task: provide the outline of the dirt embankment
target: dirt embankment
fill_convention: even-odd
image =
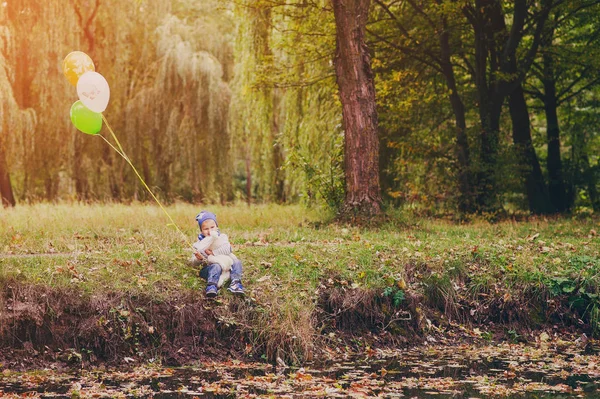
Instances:
[[[44,286],[24,284],[14,280],[0,281],[0,348],[5,366],[11,365],[25,367],[51,361],[68,363],[129,361],[129,359],[159,359],[171,364],[182,363],[194,357],[217,355],[234,342],[228,332],[219,327],[215,314],[198,293],[184,292],[159,300],[142,295],[115,292],[95,295],[88,295],[73,289],[53,289]]]
[[[251,300],[228,296],[218,301],[204,299],[202,292],[184,291],[159,299],[140,294],[117,292],[89,295],[74,289],[54,289],[13,280],[0,280],[0,363],[9,368],[24,368],[41,367],[52,363],[78,367],[88,364],[147,361],[158,360],[167,365],[189,364],[199,360],[230,358],[296,362],[317,358],[326,350],[335,350],[335,346],[408,346],[430,338],[443,336],[458,339],[481,339],[480,330],[489,331],[484,338],[525,339],[531,330],[556,328],[558,322],[563,332],[590,333],[590,328],[579,315],[568,311],[568,303],[550,308],[539,301],[528,298],[485,297],[485,302],[478,302],[477,297],[422,295],[409,291],[392,290],[385,292],[354,289],[334,284],[321,294],[315,311],[302,337],[281,331],[274,331],[264,324],[266,308],[271,312],[276,311]],[[507,336],[506,331],[514,331],[513,336]]]

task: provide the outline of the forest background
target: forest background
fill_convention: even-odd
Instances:
[[[336,18],[328,0],[129,0],[0,0],[0,192],[5,203],[72,200],[127,202],[151,199],[127,164],[99,138],[79,133],[69,122],[69,107],[76,100],[73,89],[62,75],[61,62],[68,53],[77,49],[88,53],[111,86],[111,102],[104,114],[142,175],[161,200],[229,203],[233,201],[324,204],[339,210],[347,197],[344,132],[335,66]],[[393,206],[408,206],[436,213],[522,211],[541,213],[598,211],[600,166],[599,102],[600,2],[588,0],[502,1],[498,0],[362,1],[371,11],[364,27],[378,110],[378,173],[383,201]]]

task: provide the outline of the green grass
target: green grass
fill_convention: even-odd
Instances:
[[[221,229],[229,235],[237,254],[244,261],[247,284],[251,290],[263,276],[268,276],[284,285],[314,288],[323,277],[333,274],[371,288],[386,285],[384,275],[402,275],[406,264],[424,264],[430,269],[445,273],[474,263],[473,271],[483,279],[501,275],[519,281],[534,280],[538,274],[551,275],[573,272],[590,274],[588,264],[598,265],[599,238],[594,231],[599,231],[598,222],[591,219],[540,219],[519,223],[510,221],[493,224],[478,221],[460,226],[446,220],[414,219],[401,215],[378,228],[362,228],[357,226],[319,223],[327,216],[296,206],[238,206],[229,207],[215,206],[210,207],[218,216]],[[166,208],[185,235],[177,231],[158,207],[149,205],[61,205],[39,204],[21,206],[0,211],[0,272],[34,282],[52,285],[76,284],[85,290],[151,288],[158,284],[160,292],[170,288],[200,288],[195,269],[188,266],[189,248],[198,231],[194,216],[201,208],[183,203]]]
[[[40,204],[0,210],[0,271],[3,276],[14,276],[31,282],[52,285],[77,285],[85,291],[139,289],[150,290],[156,287],[157,293],[184,287],[193,289],[202,286],[197,277],[197,270],[187,265],[191,244],[195,241],[198,230],[194,217],[200,208],[183,204],[168,207],[168,211],[182,231],[183,235],[170,224],[165,214],[157,206],[133,205],[56,205]],[[229,234],[238,254],[248,266],[249,275],[260,266],[260,258],[277,265],[283,262],[288,248],[284,247],[281,256],[274,246],[253,246],[253,242],[262,245],[261,240],[301,242],[303,235],[309,237],[311,233],[307,225],[310,220],[301,208],[260,206],[250,207],[210,207],[216,212],[223,231]],[[256,262],[256,268],[252,267],[251,262]]]
[[[597,219],[533,218],[526,222],[505,221],[494,224],[477,220],[462,225],[448,220],[421,218],[394,211],[388,221],[378,227],[363,227],[330,223],[327,215],[297,206],[206,206],[217,215],[220,228],[229,235],[237,255],[244,263],[244,282],[250,295],[265,307],[264,320],[258,320],[257,336],[264,333],[302,335],[296,324],[310,322],[320,290],[332,285],[345,287],[383,290],[398,284],[405,278],[407,266],[412,269],[412,280],[405,289],[431,296],[430,300],[442,302],[460,295],[472,295],[501,290],[512,294],[525,289],[535,289],[550,295],[567,295],[577,307],[580,300],[597,317],[600,301],[597,288],[600,284],[599,224]],[[167,208],[184,235],[168,224],[168,219],[158,207],[150,205],[60,205],[38,204],[0,210],[0,275],[13,277],[28,282],[53,286],[76,286],[88,293],[117,290],[132,291],[140,290],[160,297],[180,289],[199,290],[205,285],[197,276],[197,269],[187,264],[191,244],[199,232],[194,217],[203,207],[179,203]],[[463,293],[455,292],[455,284],[466,284]]]

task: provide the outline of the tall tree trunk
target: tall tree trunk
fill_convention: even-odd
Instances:
[[[343,216],[358,215],[363,216],[380,214],[382,210],[378,160],[379,156],[378,121],[376,109],[374,81],[370,61],[370,56],[365,40],[366,23],[368,19],[370,0],[332,0],[336,26],[336,54],[334,60],[337,80],[342,108],[343,124],[345,132],[345,163],[346,197],[341,212]]]
[[[279,129],[278,112],[274,109],[273,116],[272,130],[273,152],[275,186],[274,188],[275,198],[278,203],[286,203],[285,182],[285,175],[283,168],[285,157],[283,151],[283,147],[278,136]]]
[[[558,212],[563,212],[571,208],[572,204],[567,198],[562,165],[560,147],[560,132],[557,111],[558,103],[555,77],[553,67],[553,57],[549,52],[545,52],[543,58],[543,67],[544,71],[542,81],[544,88],[544,108],[546,117],[547,133],[547,165],[549,181],[549,191],[550,199]]]
[[[597,189],[598,179],[600,172],[600,160],[595,166],[591,166],[589,160],[587,144],[588,139],[586,133],[587,129],[583,127],[573,128],[571,140],[571,160],[573,167],[573,172],[571,181],[567,189],[570,201],[574,202],[578,194],[578,187],[587,187],[587,192],[590,202],[595,212],[600,209],[600,200]]]
[[[252,167],[251,169],[252,162],[250,150],[249,146],[246,146],[245,164],[246,176],[246,196],[248,206],[252,203]]]
[[[476,191],[475,196],[477,208],[481,212],[494,212],[501,208],[498,192],[497,181],[497,162],[499,147],[499,138],[500,118],[504,96],[499,90],[499,84],[496,74],[499,67],[497,44],[498,39],[503,26],[502,14],[493,0],[477,0],[474,9],[465,6],[463,10],[474,29],[475,51],[474,79],[477,90],[477,98],[480,123],[480,150],[478,170],[476,178]]]
[[[9,173],[8,172],[8,167],[4,153],[0,145],[0,196],[3,207],[11,206],[15,206],[16,202],[13,193],[12,186]]]
[[[598,175],[600,172],[600,160],[595,167],[590,166],[589,157],[584,153],[582,160],[582,164],[584,168],[583,175],[584,183],[587,187],[588,197],[595,213],[600,211],[600,198],[597,187],[598,183]]]
[[[455,153],[458,164],[458,186],[459,190],[458,205],[459,211],[465,213],[474,211],[473,191],[470,167],[470,154],[466,132],[466,121],[464,104],[458,92],[454,71],[451,62],[451,51],[449,41],[449,34],[447,26],[444,20],[444,30],[440,36],[441,62],[441,66],[450,94],[449,98],[455,118],[456,134],[456,142]]]
[[[521,166],[521,172],[525,182],[525,185],[530,211],[535,214],[546,214],[555,212],[555,208],[552,204],[549,197],[548,192],[537,156],[531,139],[530,120],[523,90],[520,83],[515,90],[508,96],[509,107],[512,124],[513,143],[517,152],[518,160]]]
[[[491,211],[501,208],[498,198],[496,169],[499,139],[500,117],[504,101],[508,96],[513,127],[513,139],[521,155],[521,161],[525,163],[524,176],[530,209],[537,213],[545,213],[552,210],[538,160],[532,145],[529,124],[529,117],[521,85],[541,42],[540,36],[550,10],[553,4],[551,0],[541,0],[541,11],[536,15],[534,36],[521,64],[517,67],[517,50],[523,40],[532,4],[524,0],[513,1],[512,27],[508,30],[502,2],[498,0],[475,0],[475,4],[464,7],[463,12],[473,27],[475,36],[475,62],[474,77],[478,93],[479,109],[482,128],[481,139],[481,163],[478,178],[478,205],[482,211]]]
[[[88,200],[90,196],[90,186],[86,170],[84,170],[83,161],[86,147],[84,135],[76,134],[74,140],[75,151],[72,168],[77,198],[80,200]],[[82,8],[77,0],[72,0],[71,2],[77,17],[79,26],[83,31],[85,40],[88,44],[86,53],[94,60],[95,58],[95,38],[92,29],[100,4],[100,0],[95,0],[94,6],[89,15],[84,15]],[[98,70],[98,60],[95,60],[95,66]]]
[[[499,128],[501,111],[504,98],[496,95],[495,98],[488,98],[480,108],[481,129],[480,138],[480,161],[479,172],[477,178],[477,194],[476,198],[478,210],[485,212],[493,212],[502,208],[500,203],[499,196],[497,173],[498,155],[500,143],[499,136]]]
[[[73,177],[75,181],[75,189],[78,200],[83,201],[89,199],[89,182],[87,176],[87,171],[84,169],[83,164],[84,151],[85,147],[84,138],[82,134],[75,134],[74,139],[74,151],[72,169]]]

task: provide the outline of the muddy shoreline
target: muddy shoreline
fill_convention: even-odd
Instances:
[[[406,348],[428,342],[454,344],[471,341],[507,341],[524,342],[534,340],[543,332],[552,335],[563,335],[574,339],[591,337],[591,328],[580,315],[569,310],[568,303],[555,300],[551,309],[534,300],[506,304],[500,293],[496,300],[488,298],[485,309],[476,310],[459,297],[453,304],[433,302],[408,290],[400,303],[378,291],[357,289],[334,285],[321,292],[305,337],[273,331],[255,322],[267,312],[278,311],[249,298],[242,299],[231,296],[220,296],[218,300],[206,300],[200,291],[171,292],[163,298],[151,297],[142,293],[111,292],[90,295],[73,288],[52,288],[11,279],[0,280],[0,362],[3,368],[22,370],[48,367],[76,367],[157,362],[169,366],[189,365],[199,361],[233,359],[289,364],[300,364],[325,358],[333,351],[367,351],[379,348]]]

